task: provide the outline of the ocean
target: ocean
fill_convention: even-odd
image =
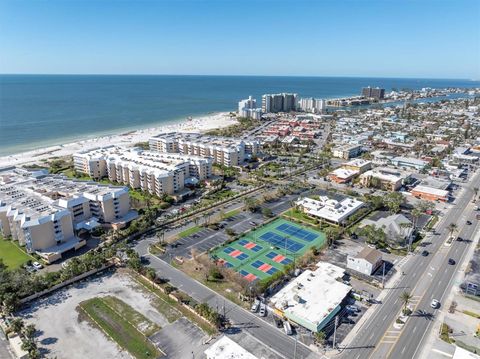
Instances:
[[[237,76],[103,75],[0,75],[0,156],[97,136],[119,133],[125,131],[162,125],[183,120],[190,116],[197,116],[215,112],[236,110],[238,101],[252,95],[260,102],[263,93],[296,92],[301,97],[327,98],[358,95],[364,86],[384,87],[389,92],[392,88],[403,89],[459,87],[465,88],[480,87],[480,82],[464,80],[414,79],[339,77],[283,77]]]

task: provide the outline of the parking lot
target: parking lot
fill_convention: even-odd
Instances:
[[[265,218],[261,213],[261,209],[254,213],[248,212],[240,212],[222,221],[224,227],[217,230],[207,228],[203,228],[199,231],[191,235],[175,241],[173,245],[169,245],[165,254],[160,258],[169,261],[176,257],[191,258],[192,249],[199,253],[205,252],[225,242],[230,237],[225,233],[225,229],[230,228],[238,234],[243,233],[253,228],[252,222],[258,225],[264,222]],[[273,215],[278,215],[291,207],[290,202],[298,197],[298,195],[288,195],[279,200],[262,204],[261,208],[270,208]],[[183,230],[183,228],[178,228],[177,232]]]

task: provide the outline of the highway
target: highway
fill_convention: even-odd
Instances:
[[[475,207],[471,202],[474,195],[473,188],[480,187],[480,173],[476,173],[469,182],[463,186],[463,193],[456,198],[454,206],[442,217],[436,228],[436,235],[429,235],[427,242],[431,242],[424,248],[430,252],[430,256],[424,257],[417,253],[405,265],[403,269],[405,274],[396,285],[392,288],[383,301],[347,347],[342,349],[340,357],[352,359],[389,358],[413,358],[418,354],[423,338],[433,322],[436,311],[429,306],[433,298],[442,301],[452,286],[452,280],[458,269],[471,242],[467,241],[461,242],[455,241],[449,246],[443,245],[449,235],[448,225],[456,222],[459,231],[458,235],[466,239],[472,239],[478,226],[474,211]],[[396,328],[394,324],[399,315],[402,308],[402,302],[400,296],[403,291],[410,292],[413,297],[411,302],[414,312],[407,321],[403,328]],[[453,258],[456,262],[454,266],[447,264],[448,258]],[[473,225],[465,225],[466,220],[472,221]]]

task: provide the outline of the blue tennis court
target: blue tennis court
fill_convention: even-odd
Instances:
[[[225,261],[223,264],[224,266],[228,268],[232,268],[233,266],[234,265],[230,263]]]
[[[244,270],[240,270],[239,272],[242,276],[246,276],[250,274],[250,273]]]
[[[249,241],[245,239],[241,239],[237,242],[242,246],[243,246],[249,243]]]
[[[259,260],[258,260],[256,261],[251,264],[254,268],[258,268],[264,264],[265,263]]]
[[[297,242],[288,238],[280,236],[275,233],[271,232],[266,232],[260,236],[261,239],[276,246],[280,248],[284,248],[286,247],[289,251],[294,252],[296,252],[300,250],[304,247],[304,245]]]
[[[276,252],[270,251],[272,252],[267,253],[265,256],[270,259],[271,259],[275,258],[278,254]]]
[[[235,257],[236,258],[242,261],[248,258],[250,256],[246,255],[248,254],[242,253],[241,254]]]
[[[276,229],[282,232],[295,237],[309,242],[313,241],[318,237],[316,234],[295,226],[285,223],[282,224],[276,227]]]
[[[232,253],[235,249],[231,247],[227,247],[222,251],[227,254],[228,254]]]
[[[278,272],[278,269],[272,266],[266,273],[270,275],[272,275],[277,272]]]

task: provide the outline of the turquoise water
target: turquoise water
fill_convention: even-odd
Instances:
[[[0,75],[0,156],[103,134],[117,133],[124,130],[156,126],[194,116],[220,111],[235,111],[239,100],[253,95],[259,102],[263,93],[295,92],[302,96],[324,98],[357,95],[363,86],[379,86],[387,89],[396,88],[418,89],[424,87],[442,88],[447,87],[479,87],[480,83],[464,80],[395,79],[381,78],[289,77],[231,76],[130,76],[42,75]]]

